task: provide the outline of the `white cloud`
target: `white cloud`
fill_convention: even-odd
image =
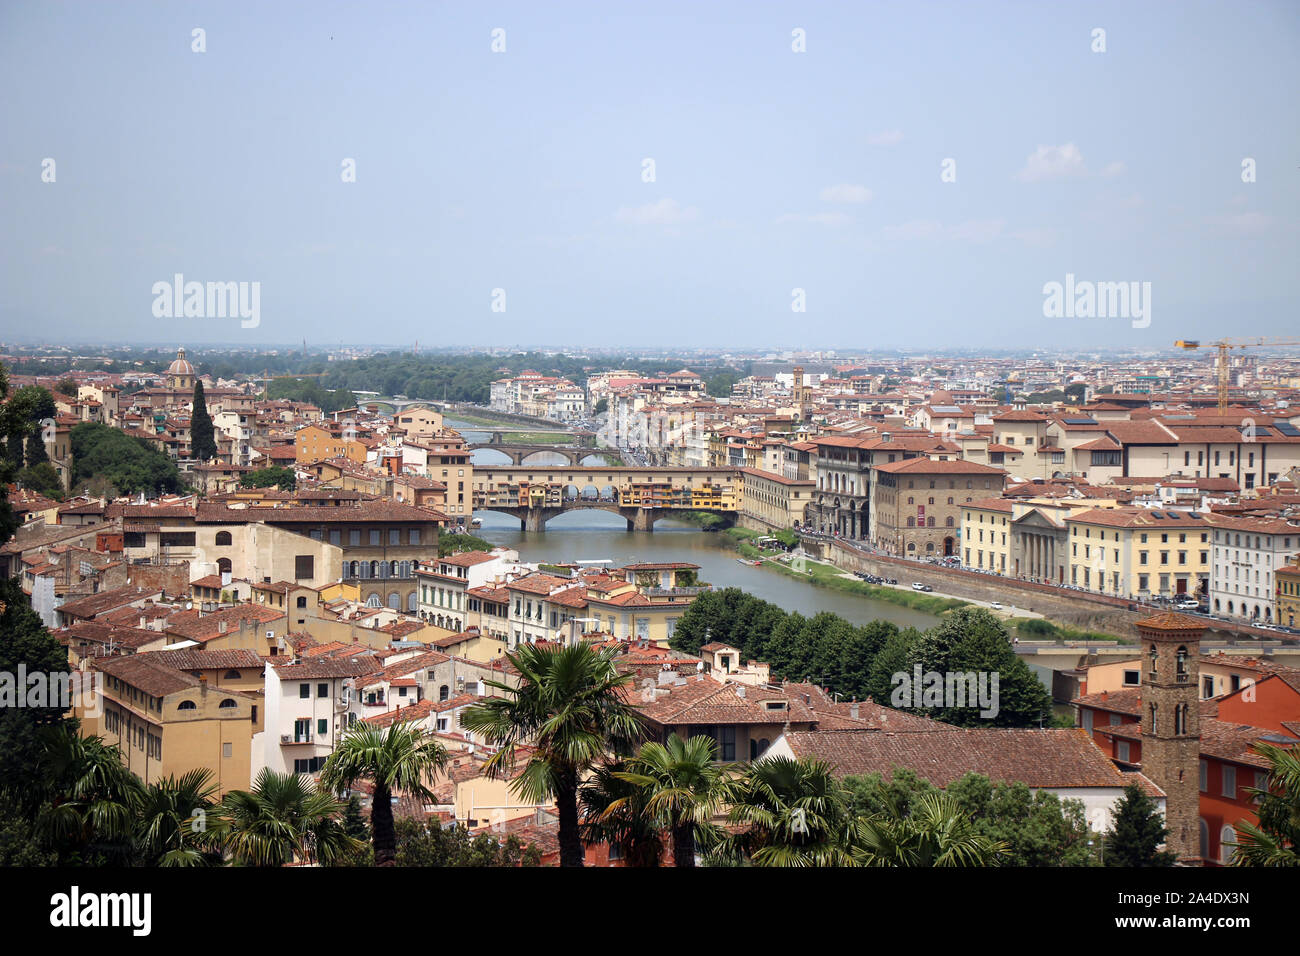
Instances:
[[[786,214],[779,217],[774,221],[778,224],[793,222],[810,223],[831,226],[843,225],[851,222],[851,217],[841,212],[828,212],[813,214]]]
[[[1100,175],[1107,178],[1122,175],[1126,170],[1125,163],[1118,161],[1109,164],[1103,169]]]
[[[1086,167],[1081,152],[1075,144],[1070,143],[1062,146],[1052,146],[1040,145],[1035,152],[1028,157],[1025,167],[1018,173],[1016,178],[1023,182],[1035,182],[1067,178],[1086,175]]]
[[[868,137],[867,141],[869,145],[878,146],[893,146],[899,144],[904,138],[903,132],[899,130],[886,130]]]
[[[675,199],[665,198],[656,202],[634,207],[620,207],[615,216],[616,221],[634,225],[677,225],[695,220],[698,216],[698,210],[694,207],[682,207]]]
[[[872,191],[862,185],[839,184],[822,189],[819,197],[824,201],[847,203],[862,203],[870,201],[873,197]]]

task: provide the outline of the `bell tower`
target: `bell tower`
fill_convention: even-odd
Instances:
[[[1184,863],[1199,863],[1199,771],[1200,749],[1199,709],[1199,669],[1200,641],[1205,629],[1197,619],[1174,613],[1163,613],[1138,620],[1136,626],[1140,637],[1142,658],[1141,698],[1142,772],[1166,793],[1167,847]]]

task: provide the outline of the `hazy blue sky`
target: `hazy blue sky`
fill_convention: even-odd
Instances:
[[[1300,2],[626,3],[0,3],[0,339],[273,343],[572,344],[825,347],[1081,345],[1160,348],[1183,336],[1300,334]],[[1044,319],[1043,286],[1070,273],[1080,280],[1151,282],[1151,326],[1136,330],[1127,319]],[[243,330],[238,319],[154,317],[152,285],[180,273],[188,280],[261,282],[260,327]],[[806,290],[807,312],[792,312],[792,288]],[[193,28],[206,30],[206,53],[191,52]],[[344,158],[356,160],[356,183],[340,181]],[[1255,159],[1257,182],[1242,182],[1242,160]],[[956,182],[941,182],[943,159],[956,160]],[[492,53],[493,29],[505,29],[505,53]],[[43,159],[55,159],[56,182],[42,182]],[[642,182],[642,159],[654,159],[656,182]],[[1093,28],[1105,29],[1105,53],[1093,53]],[[806,31],[806,53],[792,51],[794,29]],[[506,291],[506,312],[491,311],[496,288]]]

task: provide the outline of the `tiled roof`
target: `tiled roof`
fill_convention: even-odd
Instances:
[[[162,697],[172,693],[198,687],[200,682],[197,678],[166,665],[153,654],[148,653],[97,659],[92,663],[94,668],[119,679],[151,696]]]
[[[873,730],[795,732],[784,735],[797,757],[814,757],[829,762],[840,775],[880,773],[888,780],[896,768],[907,768],[937,787],[945,787],[972,771],[996,781],[1022,782],[1032,788],[1122,788],[1126,781],[1118,769],[1082,729],[1027,729],[959,728],[941,732],[892,733]]]
[[[252,649],[242,648],[219,650],[206,650],[198,648],[187,648],[183,649],[150,651],[141,656],[149,657],[167,666],[180,670],[221,669],[242,669],[261,668],[264,662],[262,656]]]

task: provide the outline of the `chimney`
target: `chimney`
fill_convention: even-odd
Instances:
[[[850,716],[854,719],[858,719],[860,716],[860,707],[858,702],[855,700],[851,703],[850,710]]]
[[[142,615],[139,619],[139,629],[146,629],[146,617]]]
[[[223,620],[218,622],[218,634],[225,634],[227,631],[227,621]]]
[[[206,696],[208,688],[208,679],[206,675],[200,675],[199,679],[200,687],[200,692],[202,696]]]

